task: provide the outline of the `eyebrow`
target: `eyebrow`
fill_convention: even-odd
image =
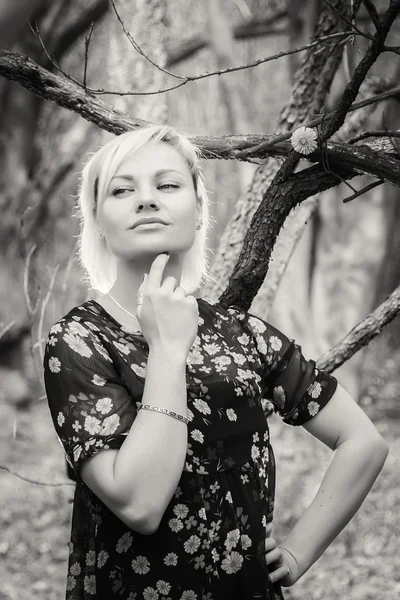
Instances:
[[[177,170],[173,169],[163,169],[155,172],[156,177],[157,176],[173,172],[185,177],[185,175],[181,172]],[[122,175],[117,175],[112,178],[112,180],[118,178],[122,178],[133,181],[135,178],[130,174],[120,174]]]

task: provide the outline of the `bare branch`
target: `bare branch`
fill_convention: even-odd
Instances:
[[[67,28],[57,38],[52,53],[56,61],[59,62],[65,54],[73,45],[87,30],[93,22],[97,22],[108,12],[108,0],[97,0],[99,1],[77,16],[74,20],[70,22]]]
[[[5,471],[14,476],[22,480],[36,485],[50,487],[74,486],[75,486],[75,483],[68,481],[56,483],[38,481],[34,479],[24,476],[20,475],[20,474],[13,471],[5,465],[0,464],[0,469]]]
[[[137,42],[134,39],[131,33],[126,29],[123,21],[119,13],[116,8],[114,0],[110,0],[117,19],[120,24],[123,31],[133,48],[151,64],[159,70],[164,73],[180,80],[184,80],[188,78],[175,74],[167,70],[156,63],[148,56],[144,52]]]
[[[17,323],[13,320],[7,324],[0,332],[0,341],[4,335]]]
[[[380,31],[375,33],[372,43],[356,68],[352,79],[347,85],[344,91],[341,99],[332,117],[323,127],[319,142],[320,143],[328,139],[340,128],[344,121],[350,107],[356,98],[360,87],[372,65],[383,51],[384,43],[394,21],[400,13],[400,0],[391,0],[389,8],[382,18]]]
[[[360,190],[356,191],[353,195],[342,200],[343,203],[347,203],[359,197],[365,193],[383,184],[384,180],[381,179],[379,180],[371,183]]]
[[[392,132],[385,130],[370,130],[372,131],[367,131],[360,133],[360,134],[349,139],[347,143],[352,144],[360,141],[365,139],[369,137],[400,137],[400,131],[392,131]]]
[[[400,286],[390,294],[386,300],[371,313],[361,322],[352,329],[348,335],[317,360],[317,366],[329,373],[338,368],[348,360],[361,348],[367,345],[400,313]]]

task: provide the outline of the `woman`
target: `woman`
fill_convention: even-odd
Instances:
[[[152,126],[118,136],[98,151],[84,168],[79,199],[81,219],[79,255],[91,287],[103,295],[75,307],[52,327],[48,337],[44,361],[46,391],[55,428],[77,480],[74,502],[66,599],[222,600],[283,599],[281,586],[291,586],[309,569],[359,508],[383,465],[389,449],[377,430],[335,378],[315,367],[315,361],[305,359],[298,345],[268,323],[236,306],[224,308],[191,295],[207,275],[205,244],[209,223],[208,200],[199,165],[199,152],[185,136],[166,126]],[[271,535],[275,484],[275,463],[263,406],[269,399],[287,424],[301,425],[335,452],[316,497],[289,535],[278,544]],[[141,219],[157,218],[159,223],[140,223]]]

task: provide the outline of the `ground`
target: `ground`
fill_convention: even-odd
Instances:
[[[400,353],[393,353],[382,338],[372,344],[365,367],[363,393],[360,404],[390,445],[390,452],[384,467],[367,498],[355,517],[325,553],[294,587],[283,589],[286,600],[394,600],[400,596],[400,557],[398,552],[400,499],[397,492],[400,443],[398,432],[400,417]],[[2,470],[0,474],[1,503],[0,516],[0,600],[63,600],[65,593],[66,566],[73,492],[73,485],[51,487],[27,483]],[[274,537],[279,541],[296,521],[317,490],[332,453],[302,429],[286,426],[274,416],[271,421],[271,434],[278,465]],[[25,476],[40,481],[54,483],[66,481],[63,450],[55,435],[45,399],[34,401],[28,409],[17,409],[5,402],[1,405],[0,432],[0,463]]]

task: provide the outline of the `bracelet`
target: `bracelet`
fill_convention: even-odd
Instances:
[[[180,414],[165,408],[154,406],[152,406],[148,404],[142,404],[139,406],[139,410],[144,409],[163,413],[182,421],[186,424],[190,423],[189,422],[189,419]]]

